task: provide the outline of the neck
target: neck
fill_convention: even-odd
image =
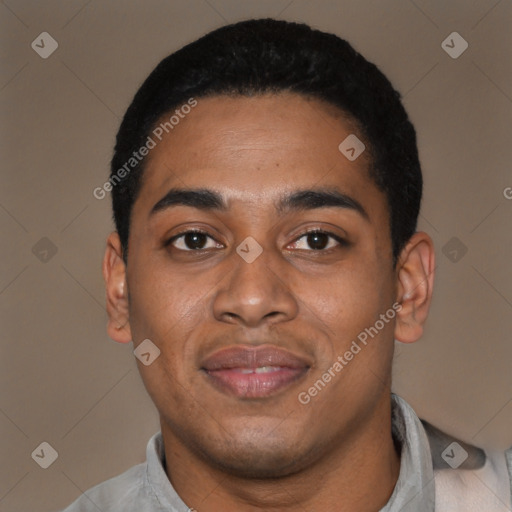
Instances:
[[[167,464],[167,474],[176,491],[184,502],[198,512],[222,512],[234,510],[238,512],[254,512],[262,510],[269,512],[284,512],[300,510],[337,510],[342,502],[344,510],[355,512],[377,512],[386,504],[392,493],[399,475],[400,459],[391,436],[391,411],[390,394],[388,393],[378,406],[369,422],[347,439],[341,440],[327,456],[297,473],[277,479],[247,479],[227,474],[220,469],[213,467],[184,447],[162,421],[162,428]]]

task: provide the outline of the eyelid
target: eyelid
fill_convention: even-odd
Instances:
[[[177,233],[171,236],[168,240],[169,242],[174,240],[186,234],[191,233],[198,233],[203,234],[209,236],[213,238],[208,232],[202,229],[198,228],[184,228]]]

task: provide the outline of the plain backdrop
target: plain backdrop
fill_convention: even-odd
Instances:
[[[512,445],[512,228],[512,187],[510,126],[512,110],[512,1],[420,0],[309,1],[305,0],[151,0],[147,1],[53,0],[6,0],[0,3],[1,43],[0,107],[2,113],[0,210],[1,248],[0,279],[1,342],[0,393],[0,512],[49,511],[63,507],[88,488],[144,460],[147,440],[159,428],[156,411],[146,394],[136,368],[131,345],[121,346],[107,339],[101,263],[106,236],[112,228],[109,197],[95,200],[92,191],[106,181],[114,139],[121,117],[142,81],[163,57],[214,28],[249,17],[272,17],[305,22],[348,39],[366,58],[376,63],[400,92],[417,132],[426,186],[419,227],[432,235],[437,252],[436,286],[432,309],[423,340],[410,346],[397,345],[394,390],[409,401],[421,417],[468,442],[490,448],[504,448]],[[58,459],[47,469],[42,469],[30,455],[44,441],[58,451]],[[454,60],[441,45],[455,31],[469,44],[465,52]],[[59,44],[57,50],[45,60],[31,47],[45,31]]]

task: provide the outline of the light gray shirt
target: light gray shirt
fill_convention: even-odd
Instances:
[[[450,437],[425,422],[420,421],[410,406],[398,396],[392,394],[392,428],[394,441],[401,450],[401,463],[399,477],[392,495],[384,508],[380,512],[459,512],[511,512],[512,476],[512,448],[506,452],[486,452]],[[165,453],[161,433],[157,433],[150,440],[147,447],[147,461],[132,468],[119,476],[97,485],[82,495],[62,512],[187,512],[191,510],[181,499],[174,489],[164,470]]]

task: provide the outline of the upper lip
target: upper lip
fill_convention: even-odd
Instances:
[[[312,365],[306,357],[297,355],[285,349],[270,345],[248,346],[236,345],[220,349],[204,359],[201,365],[202,369],[209,371],[238,368],[255,369],[261,367],[267,367],[272,366],[277,367],[298,368],[308,368]]]

